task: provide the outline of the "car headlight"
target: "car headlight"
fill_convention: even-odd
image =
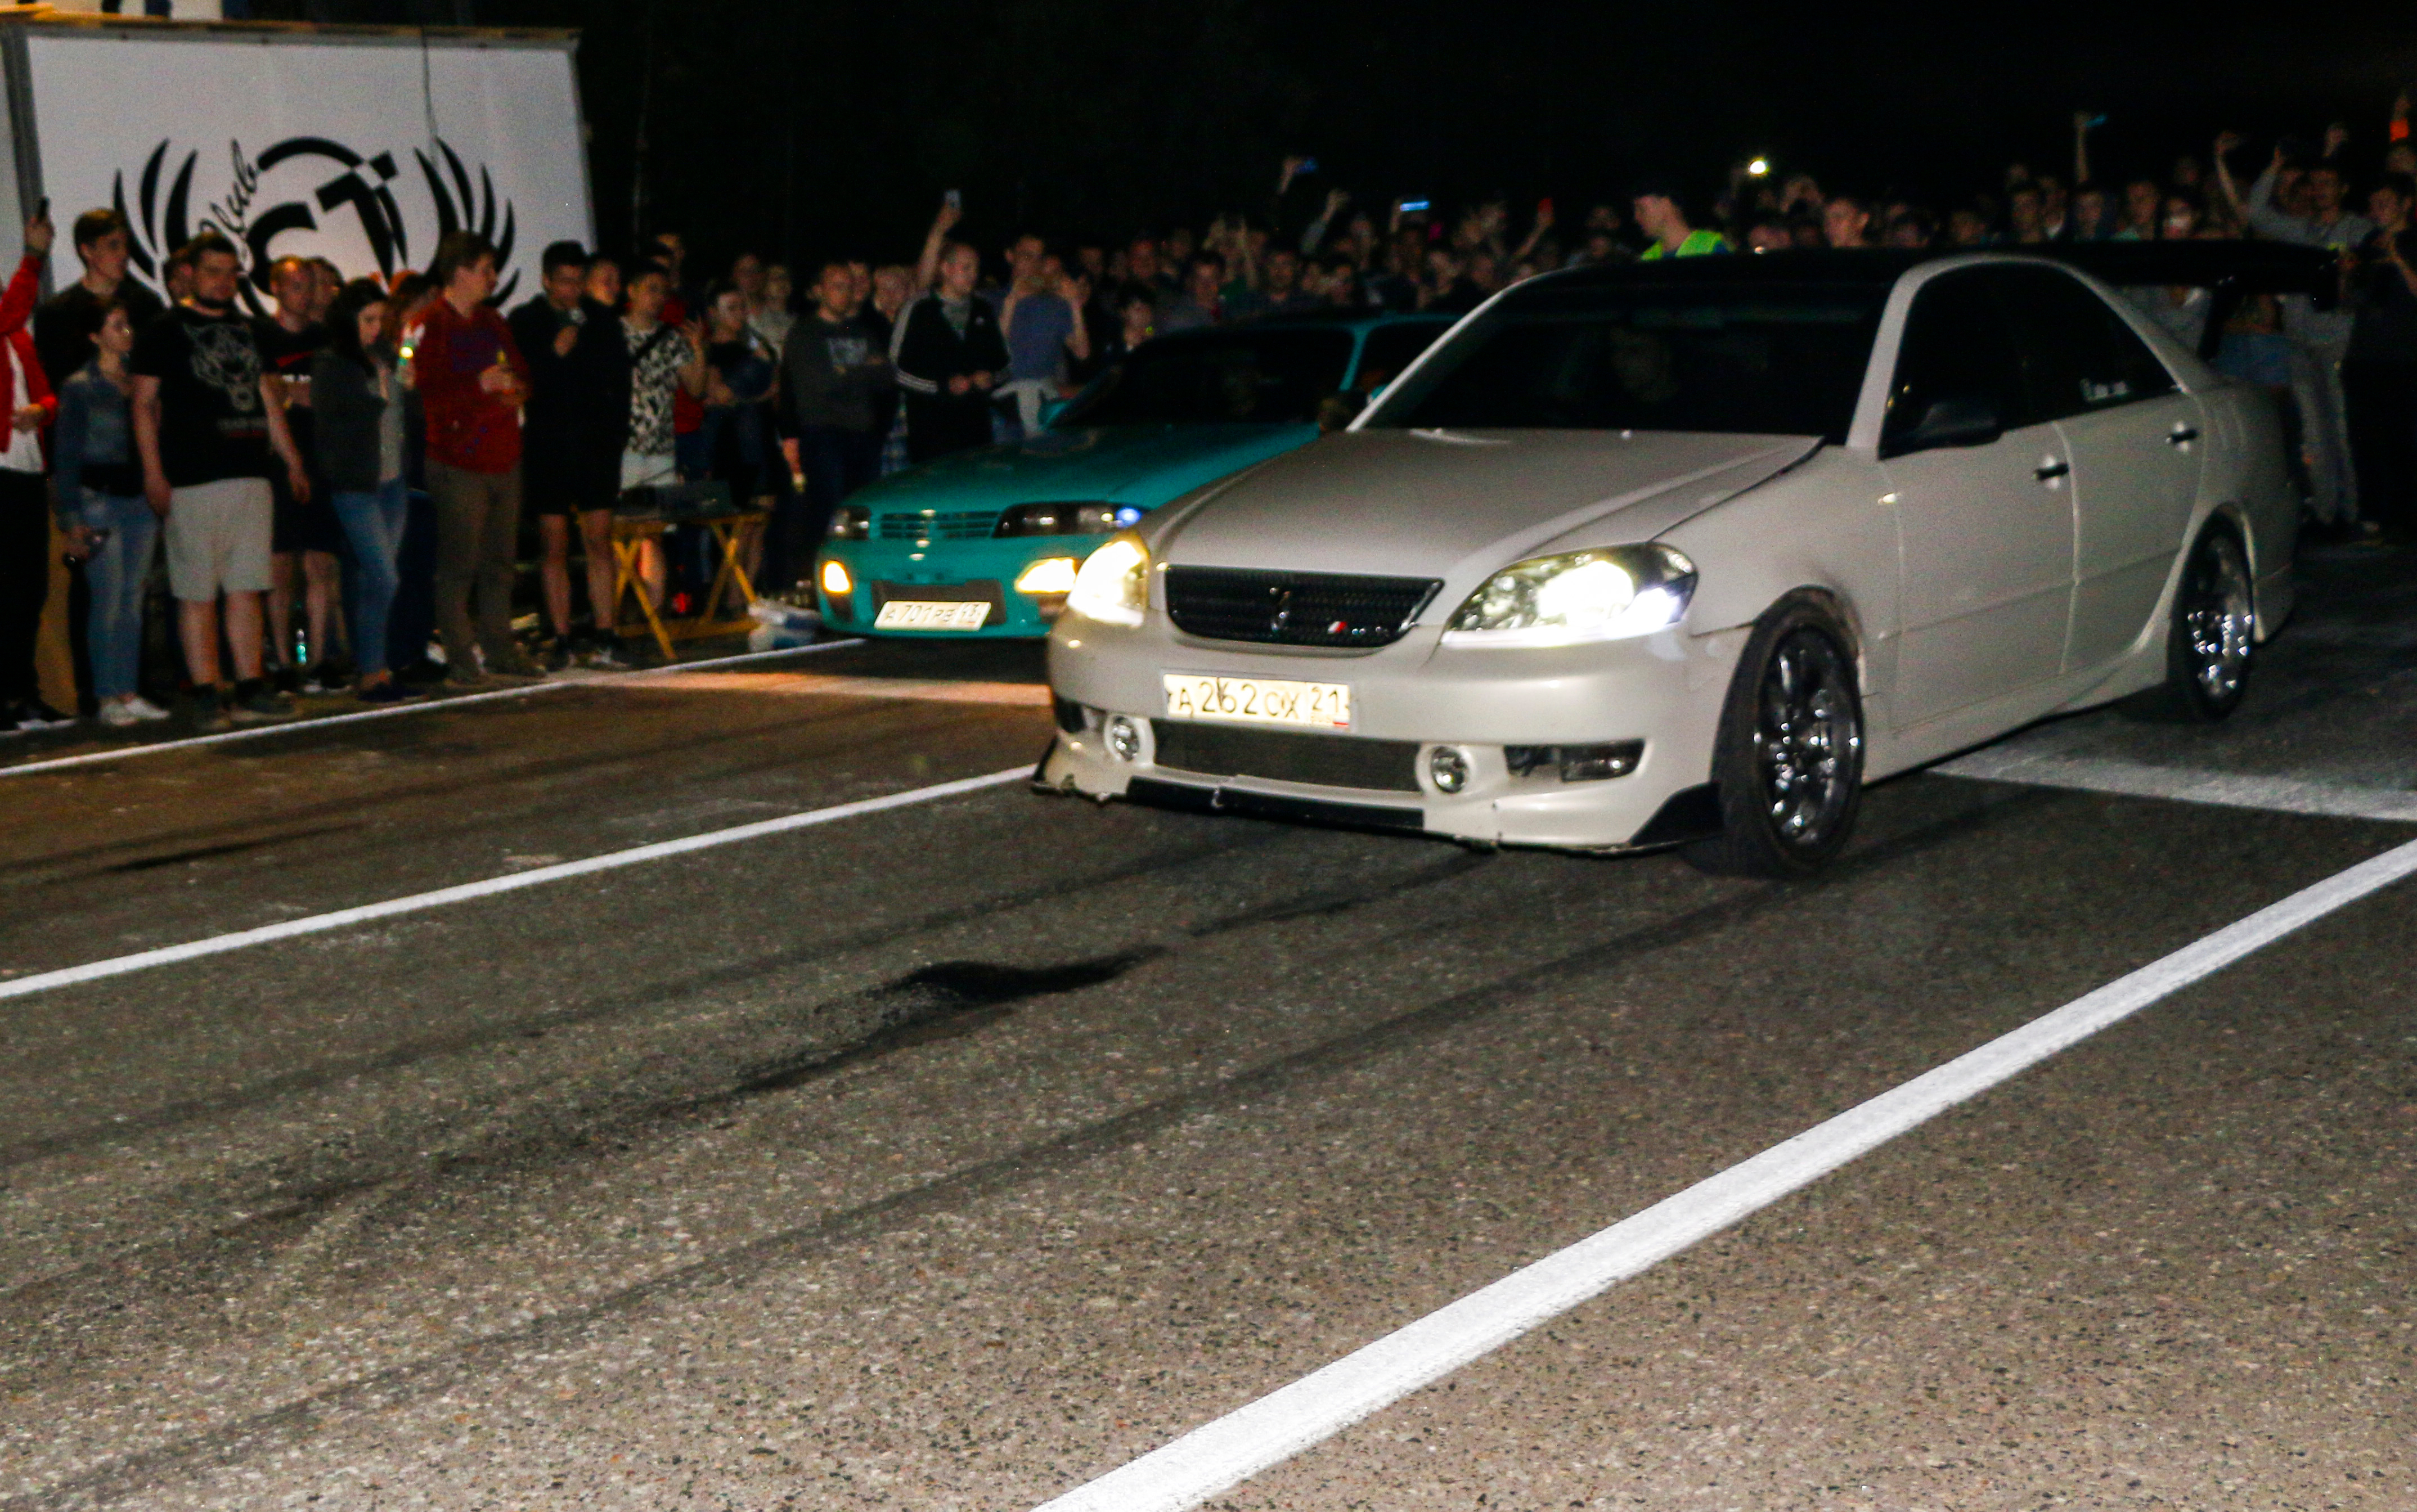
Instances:
[[[1142,624],[1147,602],[1147,574],[1149,563],[1148,552],[1138,537],[1128,532],[1115,536],[1089,555],[1076,573],[1067,603],[1068,611],[1100,622],[1137,627]]]
[[[1019,592],[1035,596],[1065,595],[1071,592],[1077,581],[1078,564],[1075,558],[1059,556],[1037,560],[1025,568],[1014,581],[1013,587]]]
[[[1139,507],[1102,502],[1041,503],[1015,505],[1001,513],[992,534],[998,538],[1041,536],[1106,535],[1134,524],[1144,512]]]
[[[841,506],[833,511],[827,534],[828,538],[835,540],[862,540],[868,538],[870,527],[870,512],[865,507]]]
[[[820,582],[823,592],[834,597],[844,597],[853,592],[853,581],[844,565],[836,559],[827,559],[821,564]]]
[[[1650,543],[1558,554],[1516,563],[1493,574],[1454,613],[1442,639],[1446,644],[1496,645],[1558,645],[1642,635],[1677,624],[1683,616],[1696,581],[1695,566],[1683,553],[1665,545]]]

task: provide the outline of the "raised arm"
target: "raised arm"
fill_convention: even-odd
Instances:
[[[1530,231],[1516,249],[1510,254],[1510,261],[1515,263],[1523,261],[1532,253],[1543,236],[1554,225],[1556,218],[1549,203],[1540,204]]]
[[[944,201],[927,234],[914,270],[915,294],[919,295],[929,291],[936,281],[938,263],[949,234],[963,215],[960,206]]]
[[[1349,204],[1351,196],[1347,190],[1337,189],[1329,191],[1319,215],[1302,231],[1298,248],[1304,256],[1314,257],[1330,233],[1334,220]]]
[[[0,296],[0,338],[24,327],[30,322],[39,299],[41,272],[55,236],[53,225],[46,214],[28,222],[24,234],[24,253],[20,265]]]
[[[1069,306],[1072,319],[1069,331],[1064,341],[1065,350],[1076,363],[1087,363],[1091,358],[1093,347],[1087,325],[1087,309],[1089,293],[1087,280],[1070,274],[1061,274],[1056,293]]]
[[[2229,130],[2219,131],[2214,141],[2212,156],[2217,185],[2237,218],[2247,220],[2247,206],[2229,167],[2229,157],[2242,145],[2243,140],[2240,133]]]

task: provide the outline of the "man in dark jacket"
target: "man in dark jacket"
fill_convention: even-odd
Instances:
[[[973,248],[958,242],[948,247],[938,262],[936,289],[910,307],[897,329],[891,355],[898,385],[904,391],[909,460],[918,462],[990,443],[991,437],[991,392],[1010,360],[996,319],[987,304],[972,296],[980,264]]]
[[[588,259],[580,244],[564,240],[547,247],[541,256],[542,293],[513,310],[507,324],[531,368],[531,390],[523,419],[523,492],[539,518],[544,604],[555,637],[548,658],[558,669],[581,652],[600,664],[612,661],[616,582],[610,526],[630,417],[630,360],[618,315],[583,294]],[[583,542],[592,627],[584,633],[572,627],[569,547],[574,520]]]
[[[799,526],[804,555],[818,548],[835,508],[850,493],[878,477],[886,431],[879,398],[896,386],[879,328],[856,310],[856,280],[846,263],[826,262],[815,287],[817,307],[792,325],[784,349],[781,387],[783,425],[793,464],[806,477],[806,510]]]
[[[154,292],[127,276],[131,248],[127,219],[114,209],[92,209],[78,216],[71,227],[75,249],[84,267],[81,279],[41,304],[34,319],[34,340],[44,370],[54,391],[92,358],[93,347],[87,333],[92,327],[92,311],[103,299],[114,299],[127,308],[130,324],[138,334],[166,308]]]

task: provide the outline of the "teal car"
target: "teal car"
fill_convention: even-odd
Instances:
[[[1141,346],[1062,407],[1035,437],[948,456],[888,477],[855,493],[836,513],[813,578],[825,626],[850,634],[954,639],[1043,637],[1061,609],[1081,562],[1112,533],[1199,486],[1308,443],[1319,434],[1322,410],[1330,421],[1399,371],[1452,323],[1448,317],[1337,311],[1282,317],[1160,337]]]

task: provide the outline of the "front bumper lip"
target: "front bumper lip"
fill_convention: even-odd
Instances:
[[[1051,789],[1222,811],[1269,811],[1322,804],[1348,811],[1334,821],[1409,829],[1477,842],[1604,850],[1638,844],[1673,797],[1707,783],[1721,703],[1745,631],[1694,638],[1675,629],[1633,641],[1545,650],[1444,648],[1431,626],[1376,652],[1302,655],[1293,648],[1202,642],[1179,635],[1155,612],[1136,629],[1063,619],[1050,640],[1052,690],[1080,716],[1061,730],[1038,776]],[[1296,739],[1367,739],[1416,743],[1415,791],[1385,791],[1292,781],[1273,774],[1197,772],[1158,764],[1156,721],[1163,718],[1163,673],[1169,672],[1338,682],[1351,685],[1354,724],[1347,735],[1301,732]],[[1643,757],[1626,776],[1563,782],[1557,770],[1515,773],[1505,748],[1599,744],[1643,740]],[[1427,764],[1435,747],[1459,747],[1470,769],[1466,786],[1449,794],[1435,788]],[[1137,722],[1144,740],[1135,761],[1119,760],[1101,736],[1107,718],[1119,714]]]

